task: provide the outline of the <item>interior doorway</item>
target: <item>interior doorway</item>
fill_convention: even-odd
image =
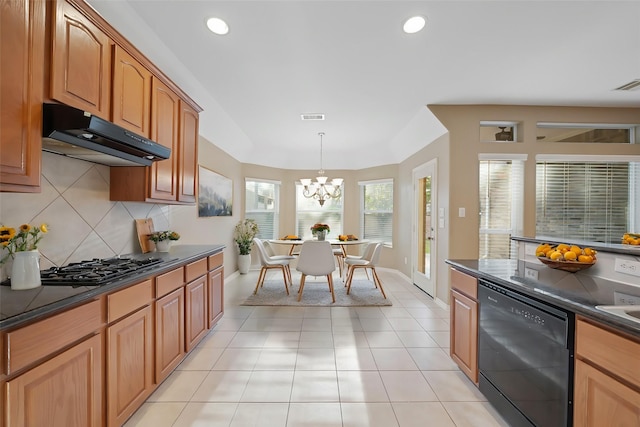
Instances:
[[[437,217],[436,194],[436,174],[437,160],[435,159],[413,170],[414,198],[414,220],[412,244],[412,282],[431,296],[435,298],[435,284],[437,259],[436,244]]]

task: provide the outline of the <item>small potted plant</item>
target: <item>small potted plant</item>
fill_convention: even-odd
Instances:
[[[22,224],[17,231],[13,227],[0,226],[0,248],[2,252],[7,251],[0,259],[0,265],[10,258],[14,260],[11,269],[11,289],[16,290],[24,290],[34,288],[40,286],[41,282],[39,265],[40,255],[37,247],[44,234],[48,232],[47,225],[33,226],[29,224]]]
[[[317,239],[322,241],[325,240],[326,235],[330,232],[330,228],[328,224],[321,223],[317,223],[310,227],[313,235],[317,237]]]
[[[239,272],[244,275],[248,272],[251,261],[251,247],[253,239],[259,232],[259,228],[254,219],[244,219],[237,223],[234,230],[234,240],[238,246],[239,253],[238,264]]]
[[[169,252],[171,242],[179,240],[180,236],[177,232],[168,230],[166,231],[162,231],[154,232],[148,235],[149,240],[153,241],[155,243],[157,252]]]

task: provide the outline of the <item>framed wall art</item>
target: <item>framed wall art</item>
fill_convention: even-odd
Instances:
[[[198,217],[226,216],[232,216],[233,190],[233,181],[204,167],[199,165]]]

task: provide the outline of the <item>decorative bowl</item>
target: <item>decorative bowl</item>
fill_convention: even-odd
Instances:
[[[574,261],[564,261],[552,260],[548,258],[544,257],[537,257],[539,261],[551,268],[565,271],[574,273],[575,272],[587,269],[596,264],[595,260],[591,263],[585,263]]]

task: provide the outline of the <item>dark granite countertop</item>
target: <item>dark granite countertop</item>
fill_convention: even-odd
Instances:
[[[16,291],[7,286],[0,286],[0,330],[20,325],[91,300],[105,293],[110,293],[150,277],[166,272],[193,261],[219,252],[224,249],[224,245],[176,245],[171,248],[170,252],[165,253],[139,254],[127,254],[128,257],[160,257],[166,261],[142,272],[132,274],[109,283],[98,286],[83,286],[79,287],[65,286],[42,286],[33,289]]]
[[[559,244],[563,243],[568,244],[575,244],[584,247],[591,247],[597,251],[622,254],[636,256],[640,256],[640,246],[635,246],[623,244],[606,243],[587,241],[572,239],[559,239],[555,237],[536,236],[535,238],[512,236],[510,240],[534,243],[542,243]]]
[[[551,304],[575,313],[596,319],[618,329],[634,335],[640,337],[640,324],[608,313],[596,308],[596,305],[614,305],[615,293],[622,293],[640,297],[640,287],[631,286],[589,275],[582,272],[573,273],[547,268],[541,268],[540,262],[533,263],[521,260],[511,260],[489,259],[487,260],[445,260],[448,264],[461,271],[496,283],[516,292],[532,297],[537,300]],[[533,280],[525,277],[525,267],[535,268],[539,273],[538,280]]]

